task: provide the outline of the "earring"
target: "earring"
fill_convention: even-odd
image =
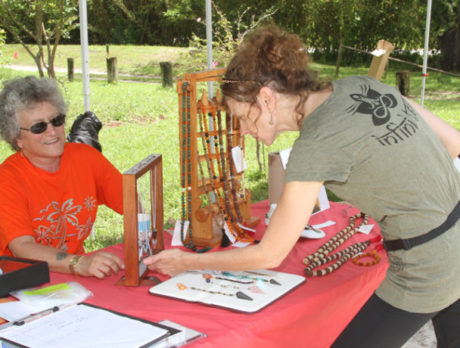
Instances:
[[[270,116],[269,125],[274,125],[273,118],[273,113],[270,109],[268,103],[268,101],[265,101],[265,104],[270,113]]]
[[[270,116],[269,125],[274,125],[273,118],[273,114],[274,113],[270,112]]]

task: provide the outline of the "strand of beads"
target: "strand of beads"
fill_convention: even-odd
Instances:
[[[187,286],[182,283],[178,283],[176,284],[179,290],[184,290],[188,289],[188,288],[192,290],[204,292],[216,295],[229,296],[236,297],[240,299],[252,301],[253,299],[241,291],[237,291],[236,293],[228,293],[220,291],[216,291],[208,289],[200,288],[193,286]]]
[[[189,223],[189,243],[185,243],[185,221],[190,219],[190,214],[186,218],[186,206],[188,206],[190,210],[191,192],[190,188],[191,176],[189,180],[185,179],[190,176],[190,171],[186,164],[186,163],[190,163],[191,159],[190,148],[190,133],[189,135],[187,124],[190,120],[190,94],[188,90],[188,83],[183,83],[183,92],[185,96],[182,100],[182,120],[181,124],[182,132],[182,140],[181,144],[182,154],[182,164],[181,183],[182,187],[181,202],[181,240],[184,246],[190,249],[195,248],[192,239],[192,230]],[[186,204],[186,197],[187,195],[188,204]]]
[[[353,256],[362,251],[371,243],[369,241],[357,243],[341,251],[339,251],[334,254],[331,253],[335,250],[347,240],[362,226],[367,224],[368,220],[368,216],[362,212],[351,217],[349,225],[342,230],[325,243],[313,254],[306,256],[303,261],[306,266],[304,273],[308,276],[323,276],[329,274],[338,269]],[[334,261],[335,262],[322,269],[314,269]],[[356,227],[355,223],[358,218],[362,218],[364,220]]]
[[[368,216],[363,213],[358,213],[357,215],[351,216],[349,220],[350,222],[348,226],[335,235],[325,243],[313,254],[309,255],[304,258],[304,263],[306,264],[317,259],[321,259],[341,245],[347,240],[362,226],[367,224],[368,220]],[[363,222],[355,227],[355,221],[359,218],[363,218]]]
[[[338,253],[329,255],[323,259],[309,264],[304,270],[304,274],[309,277],[318,277],[327,275],[333,272],[338,269],[342,266],[350,259],[355,255],[360,252],[364,250],[370,243],[370,241],[363,242],[357,243]],[[324,268],[320,269],[314,269],[333,261],[335,261],[334,263],[329,265]]]
[[[228,183],[224,177],[225,173],[225,168],[219,160],[221,159],[222,145],[220,148],[221,151],[216,151],[215,156],[217,160],[217,165],[219,173],[219,179],[216,174],[213,163],[212,165],[211,152],[210,135],[205,117],[206,112],[205,112],[203,103],[201,105],[199,115],[199,120],[201,135],[205,137],[205,142],[203,142],[203,151],[207,162],[209,175],[212,175],[212,185],[214,193],[220,202],[220,208],[224,218],[229,224],[228,226],[230,231],[237,240],[245,242],[251,242],[254,240],[242,230],[235,222],[233,215],[233,211],[228,198]],[[220,183],[223,182],[224,198],[220,193]],[[216,149],[218,145],[217,140],[215,143]],[[211,113],[214,120],[215,118],[214,113]],[[226,209],[222,209],[224,205]]]
[[[185,229],[185,221],[191,222],[192,196],[191,187],[192,183],[191,154],[191,128],[190,124],[191,120],[190,109],[191,109],[189,85],[188,83],[183,83],[183,93],[185,97],[182,100],[182,113],[181,128],[182,132],[181,134],[182,138],[181,145],[181,183],[182,187],[181,202],[181,219],[180,236],[183,245],[187,248],[197,252],[205,252],[211,248],[206,248],[198,249],[194,244],[192,238],[192,226],[189,222],[188,231],[188,236],[189,242],[186,244]]]
[[[242,222],[243,220],[239,205],[237,201],[236,184],[234,181],[235,179],[235,174],[233,164],[232,162],[233,158],[232,154],[233,144],[233,129],[231,117],[229,114],[226,114],[226,121],[227,143],[227,161],[229,168],[232,196],[234,200],[235,209],[238,217],[238,221]]]
[[[229,215],[231,220],[232,225],[237,231],[240,241],[252,242],[254,239],[242,230],[238,223],[243,223],[243,221],[237,200],[234,185],[229,185],[229,183],[231,181],[227,175],[225,164],[227,159],[225,155],[224,146],[221,111],[218,108],[217,113],[218,128],[219,144],[219,150],[221,158],[220,164],[221,164],[223,176],[224,190],[228,206],[230,206],[229,197],[231,197],[234,209],[237,213],[238,217],[234,217],[233,209],[230,207]],[[231,163],[227,162],[230,173],[230,178],[231,180],[233,167]],[[229,192],[229,186],[230,186],[231,190],[231,195]],[[227,136],[227,143],[229,140]],[[228,153],[228,147],[227,150]]]
[[[379,262],[381,258],[378,254],[377,250],[373,250],[370,252],[364,253],[357,255],[356,255],[351,259],[352,263],[359,266],[368,267],[375,265]],[[364,262],[359,260],[363,259],[364,258],[370,258],[373,260]]]

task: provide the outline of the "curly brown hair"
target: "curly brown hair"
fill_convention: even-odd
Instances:
[[[252,105],[256,104],[258,93],[263,86],[267,86],[280,93],[299,96],[300,100],[296,108],[299,115],[299,122],[304,118],[302,108],[310,92],[319,90],[325,86],[315,79],[309,68],[311,60],[306,47],[301,41],[298,35],[287,32],[272,24],[257,29],[247,36],[230,62],[222,81],[221,87],[223,95],[241,102],[246,102]]]

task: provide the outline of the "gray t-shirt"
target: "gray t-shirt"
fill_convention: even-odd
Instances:
[[[327,188],[337,195],[371,216],[379,223],[383,237],[387,240],[412,237],[423,234],[440,225],[460,199],[460,176],[447,152],[434,132],[396,89],[364,76],[354,76],[333,82],[333,91],[329,98],[303,120],[299,138],[295,142],[288,162],[285,181],[324,181]],[[377,295],[394,306],[409,311],[422,313],[435,312],[460,299],[460,221],[448,231],[429,242],[406,251],[400,250],[389,253],[390,266],[385,279],[377,290]]]

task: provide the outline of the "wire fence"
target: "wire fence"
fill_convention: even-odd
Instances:
[[[397,58],[391,57],[391,56],[387,59],[394,61],[417,67],[422,69],[424,66],[416,63],[410,62]],[[440,69],[429,67],[427,65],[427,70],[434,71],[448,75],[456,77],[460,77],[460,75],[458,74],[453,73]],[[352,47],[344,45],[341,45],[341,47],[355,51],[362,53],[373,55],[372,53],[365,50],[359,49]]]

